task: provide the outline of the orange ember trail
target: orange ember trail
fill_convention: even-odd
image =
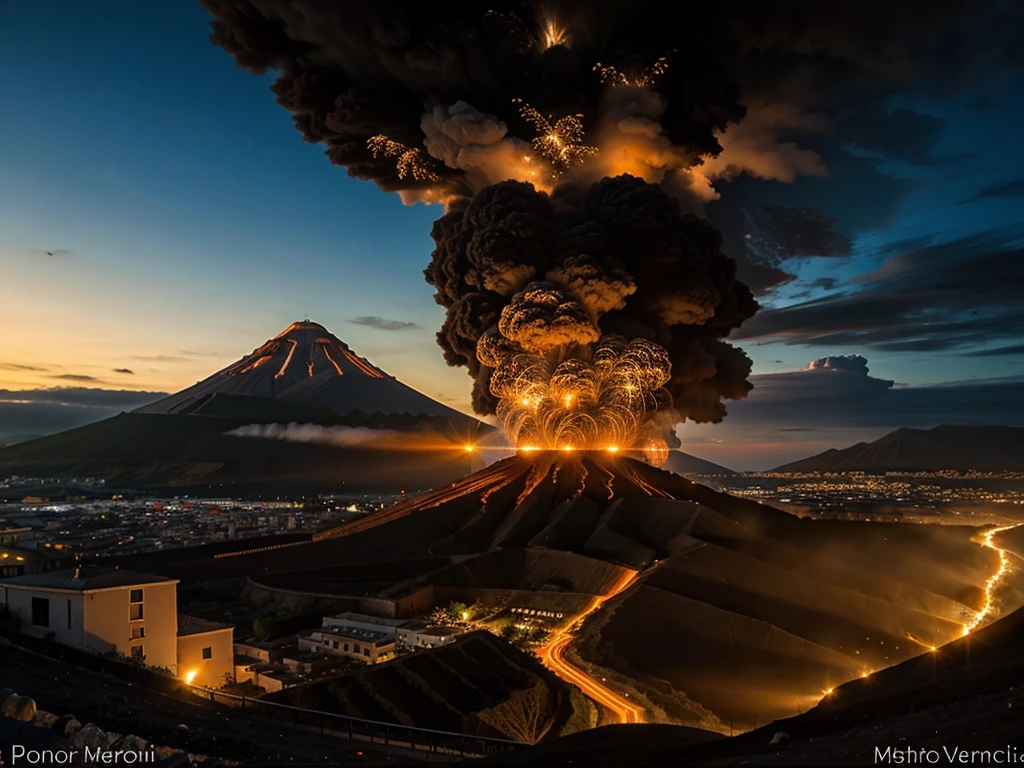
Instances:
[[[982,545],[994,550],[999,554],[999,565],[996,571],[987,581],[984,588],[985,596],[985,601],[981,609],[970,622],[963,626],[962,635],[966,636],[981,625],[989,616],[992,612],[994,607],[994,595],[1010,568],[1009,552],[995,544],[994,537],[998,534],[1015,528],[1022,524],[1014,524],[993,528],[985,533],[982,540]]]
[[[594,597],[586,609],[579,614],[561,629],[555,631],[550,641],[537,650],[537,654],[543,664],[564,680],[577,687],[587,696],[614,713],[620,723],[636,724],[644,722],[644,709],[616,693],[564,659],[564,653],[574,640],[571,628],[582,624],[584,620],[595,612],[608,600],[624,591],[636,580],[639,572],[630,570],[623,575],[606,594]]]

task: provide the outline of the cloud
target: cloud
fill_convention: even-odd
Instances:
[[[134,375],[134,371],[130,369],[126,368],[114,368],[112,372],[123,374]]]
[[[817,429],[843,427],[928,427],[946,423],[1024,425],[1024,377],[1008,377],[984,380],[959,381],[921,386],[895,386],[894,382],[869,376],[864,373],[835,369],[812,369],[751,377],[755,387],[747,400],[730,404],[729,426],[739,429],[746,427],[769,427],[774,430],[797,426]]]
[[[1020,301],[1020,285],[1024,283],[1024,253],[1019,232],[1000,230],[983,232],[948,242],[915,241],[908,250],[888,257],[879,268],[852,281],[845,291],[783,308],[764,310],[740,328],[733,338],[779,341],[793,345],[855,346],[893,352],[958,350],[967,352],[1003,341],[1019,342],[1024,322],[1024,306]]]
[[[890,112],[867,112],[855,113],[843,123],[844,133],[852,145],[880,156],[918,165],[933,165],[941,161],[934,152],[944,132],[946,121],[942,118],[906,109],[896,109]]]
[[[225,434],[241,437],[273,439],[291,442],[311,443],[345,447],[378,443],[397,437],[399,433],[393,430],[377,429],[362,427],[332,426],[328,427],[312,424],[288,423],[290,424],[252,424],[233,429]]]
[[[986,357],[1001,356],[1024,355],[1024,343],[973,351],[965,354],[969,357]]]
[[[48,370],[47,368],[35,366],[10,363],[0,363],[0,370],[19,371],[40,372],[44,372]]]
[[[1024,196],[1024,178],[1000,184],[992,185],[983,188],[976,193],[971,197],[961,201],[961,204],[967,204],[993,198],[1014,198]]]
[[[827,356],[811,361],[804,370],[843,370],[864,375],[868,375],[867,359],[859,355],[838,355],[836,356]]]
[[[714,185],[722,197],[707,205],[707,216],[723,234],[723,251],[737,259],[739,277],[759,295],[764,295],[796,279],[796,270],[789,260],[813,258],[844,259],[850,257],[850,242],[859,235],[883,229],[891,223],[900,204],[913,190],[914,182],[905,178],[896,178],[886,174],[879,159],[851,153],[838,135],[829,134],[802,141],[821,155],[829,169],[830,177],[798,176],[791,184],[745,176]]]
[[[202,352],[182,349],[176,351],[176,354],[140,355],[133,356],[129,359],[140,361],[155,362],[188,362],[190,358],[203,357],[215,357],[220,356],[215,352]]]
[[[359,316],[361,317],[350,318],[347,322],[354,324],[373,328],[386,331],[401,331],[412,330],[422,328],[418,323],[388,319],[377,316]]]
[[[48,434],[79,426],[112,416],[122,411],[133,409],[166,397],[168,393],[99,389],[75,387],[26,390],[0,390],[0,437],[29,434]]]
[[[79,382],[98,382],[100,380],[93,376],[78,374],[54,374],[48,378]]]
[[[944,424],[1024,426],[1024,377],[1009,377],[906,387],[836,365],[750,377],[754,387],[747,399],[728,404],[728,417],[719,425],[684,424],[679,430],[682,441],[690,443],[705,437],[714,437],[723,447],[698,452],[702,457],[716,462],[733,458],[733,465],[745,469],[766,469],[832,448],[842,448],[861,440],[873,440],[899,427],[929,428]]]

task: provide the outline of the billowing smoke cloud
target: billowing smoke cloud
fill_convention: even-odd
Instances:
[[[448,364],[467,368],[475,380],[473,402],[481,414],[534,407],[537,417],[514,413],[517,425],[547,419],[544,435],[576,430],[582,414],[598,423],[623,405],[616,386],[636,388],[639,434],[664,419],[720,420],[726,412],[722,401],[746,396],[751,361],[724,339],[757,310],[749,288],[736,279],[736,263],[720,252],[721,236],[706,221],[688,215],[718,196],[713,183],[745,174],[783,182],[830,173],[822,155],[801,145],[801,137],[824,135],[844,126],[860,135],[859,146],[875,146],[868,134],[882,124],[894,83],[912,82],[922,68],[936,85],[955,79],[981,53],[963,41],[982,38],[997,51],[1014,39],[1008,25],[976,20],[967,2],[857,4],[795,2],[785,15],[753,0],[727,3],[643,3],[507,2],[488,12],[473,4],[201,0],[214,17],[212,39],[254,73],[277,72],[273,91],[307,141],[324,143],[331,161],[409,201],[444,201],[448,209],[431,231],[436,247],[426,275],[447,315],[438,338]],[[849,249],[829,217],[779,209],[761,239],[825,255]],[[813,235],[791,236],[796,221],[814,223]],[[992,36],[968,35],[966,21],[992,28]],[[897,122],[920,131],[921,120]],[[788,254],[770,254],[778,265]]]
[[[383,445],[400,434],[392,430],[372,429],[363,427],[329,426],[296,423],[282,424],[252,424],[236,428],[226,433],[238,437],[272,439],[292,442],[320,444],[341,447]]]
[[[656,183],[720,150],[717,136],[745,114],[731,70],[728,15],[714,4],[695,6],[510,2],[493,12],[474,4],[400,4],[357,1],[307,4],[285,0],[200,0],[213,17],[211,39],[234,56],[237,63],[255,73],[278,72],[272,89],[308,142],[325,142],[327,156],[357,178],[374,180],[382,189],[400,192],[406,201],[450,200],[503,180],[529,181],[546,190],[571,166],[572,141],[545,146],[537,141],[550,131],[568,137],[577,123],[584,134],[604,135],[597,177],[630,173]],[[543,34],[543,19],[551,19],[557,34]],[[680,46],[680,30],[700,30]],[[661,93],[687,94],[677,102],[665,100]],[[654,6],[660,17],[655,24],[650,12]],[[689,183],[684,172],[679,187]]]
[[[674,418],[718,422],[726,413],[721,399],[743,397],[749,389],[750,360],[722,340],[757,310],[748,288],[735,279],[735,263],[719,251],[720,236],[704,219],[680,213],[678,202],[658,187],[627,176],[600,181],[592,186],[562,185],[550,196],[518,181],[498,184],[457,205],[435,223],[433,234],[437,246],[426,275],[447,315],[438,338],[449,364],[467,367],[476,380],[473,405],[479,413],[496,413],[500,398],[537,402],[537,380],[550,378],[570,357],[595,365],[606,348],[595,345],[601,338],[644,339],[664,350],[665,360],[649,363],[656,370],[666,369],[665,379],[635,392],[664,390],[657,405],[674,408]],[[586,390],[590,367],[578,371],[579,385],[567,387],[567,394]],[[491,377],[506,364],[516,372],[503,371],[497,386]],[[514,393],[508,392],[508,378],[518,382]]]

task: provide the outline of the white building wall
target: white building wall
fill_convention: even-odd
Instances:
[[[25,626],[32,625],[32,598],[48,599],[49,607],[47,628],[52,631],[56,640],[64,644],[76,647],[84,647],[84,630],[83,595],[35,589],[4,587],[4,600]],[[68,620],[70,604],[70,627]]]
[[[25,625],[32,625],[32,597],[43,598],[49,601],[49,628],[58,642],[103,653],[115,651],[131,656],[133,647],[140,645],[147,665],[165,668],[177,672],[177,624],[176,581],[83,592],[73,592],[7,585],[3,587],[6,602]],[[143,588],[143,620],[131,621],[130,591]],[[132,627],[144,627],[144,638],[133,638]],[[68,627],[68,601],[71,605],[71,628]]]

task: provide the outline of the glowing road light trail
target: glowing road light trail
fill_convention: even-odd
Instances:
[[[623,574],[606,594],[594,597],[587,607],[561,628],[555,631],[549,641],[536,652],[543,664],[564,680],[577,687],[588,697],[610,710],[618,719],[620,723],[644,723],[644,709],[624,698],[564,659],[564,653],[573,641],[572,628],[580,626],[587,617],[599,610],[606,601],[626,590],[635,582],[639,572],[630,570]]]
[[[999,566],[995,573],[987,580],[984,588],[985,596],[985,601],[981,609],[970,622],[964,625],[962,631],[962,636],[968,635],[979,626],[992,613],[994,606],[994,593],[1007,574],[1010,568],[1009,551],[997,546],[994,541],[994,536],[998,534],[1017,527],[1022,524],[1014,524],[994,528],[985,533],[982,540],[983,545],[998,552],[999,556]]]

